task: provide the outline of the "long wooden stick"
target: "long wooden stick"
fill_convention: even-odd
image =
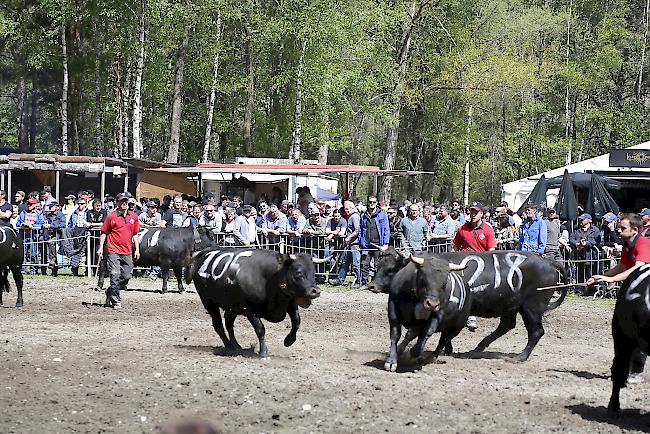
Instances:
[[[570,284],[566,284],[550,286],[542,287],[536,289],[538,290],[556,289],[569,287],[584,286],[590,286],[585,283],[574,283]]]

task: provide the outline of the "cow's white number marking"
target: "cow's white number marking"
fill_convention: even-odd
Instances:
[[[505,256],[505,261],[509,268],[507,277],[507,281],[508,285],[513,292],[519,290],[523,282],[523,274],[519,266],[528,258],[524,255],[516,253],[507,253]],[[516,286],[516,288],[512,278],[517,274],[518,280]]]
[[[142,228],[138,234],[139,239],[139,243],[142,244],[142,242],[146,234],[148,233],[149,229],[145,228]]]
[[[236,262],[243,257],[250,257],[253,252],[251,251],[244,251],[237,254],[230,252],[221,253],[218,249],[207,254],[205,259],[198,271],[198,275],[204,278],[212,278],[216,280],[222,277],[228,271],[234,272],[235,277],[239,271],[239,264]],[[223,261],[223,267],[219,272],[219,266]]]
[[[636,292],[632,293],[640,283],[650,276],[650,264],[645,264],[638,269],[641,273],[635,280],[631,282],[625,294],[625,299],[629,301],[633,300],[642,296],[642,294]],[[650,309],[650,292],[646,287],[645,292],[645,302],[648,309]]]
[[[477,265],[477,268],[467,283],[471,287],[481,274],[484,270],[485,264],[483,259],[477,256],[469,255],[462,260],[460,264],[461,266],[465,266],[470,261],[475,261]]]
[[[501,283],[501,279],[500,268],[499,258],[497,255],[493,255],[492,260],[493,258],[493,263],[495,275],[494,289],[498,289]]]
[[[148,244],[149,247],[153,247],[157,245],[161,230],[157,230],[152,236],[149,241]]]
[[[463,308],[466,295],[464,284],[461,277],[456,273],[451,272],[447,277],[451,284],[451,288],[450,292],[449,301],[457,304],[459,309],[459,310]],[[459,290],[458,297],[454,295],[457,286]]]
[[[5,231],[8,228],[4,227],[0,227],[1,236],[0,237],[0,244],[2,244],[6,242],[7,238]]]

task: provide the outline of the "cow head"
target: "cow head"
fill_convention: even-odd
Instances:
[[[215,234],[210,230],[204,227],[198,227],[194,229],[194,251],[199,251],[209,247],[217,246]]]
[[[413,280],[414,286],[412,290],[414,296],[418,301],[416,309],[416,316],[419,319],[425,319],[430,313],[437,312],[441,307],[441,302],[448,299],[447,284],[450,271],[456,271],[463,270],[466,266],[457,265],[441,259],[433,257],[425,258],[412,255],[410,259],[415,268],[415,277]]]
[[[320,290],[316,284],[314,263],[311,256],[306,254],[291,254],[285,256],[283,266],[285,270],[285,276],[287,289],[293,297],[295,297],[297,303],[300,307],[307,308],[311,305],[312,300],[320,296]]]
[[[371,281],[368,286],[368,289],[373,292],[378,293],[382,292],[387,293],[393,279],[399,270],[400,271],[408,262],[408,257],[392,247],[389,247],[384,250],[381,259],[376,267],[376,271]]]

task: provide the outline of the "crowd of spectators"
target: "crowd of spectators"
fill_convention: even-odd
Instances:
[[[494,208],[487,208],[477,202],[463,208],[457,200],[449,204],[427,204],[423,200],[383,203],[375,197],[345,201],[340,208],[315,200],[307,187],[297,188],[295,203],[285,199],[282,192],[276,186],[270,197],[250,195],[248,190],[241,196],[218,196],[209,192],[199,198],[185,195],[166,195],[162,198],[129,198],[128,209],[136,213],[142,227],[206,227],[219,236],[219,244],[227,246],[277,245],[282,241],[298,250],[309,251],[315,256],[333,256],[332,265],[327,273],[332,284],[345,285],[347,275],[352,272],[355,284],[361,286],[367,284],[372,263],[378,261],[382,250],[391,245],[406,254],[428,251],[511,249],[531,251],[560,260],[569,257],[576,260],[576,271],[584,282],[594,273],[593,260],[603,256],[614,257],[620,253],[623,244],[617,232],[618,216],[608,212],[602,219],[602,224],[594,225],[592,216],[581,211],[576,222],[560,221],[554,209],[529,203],[520,217],[504,201]],[[26,253],[27,263],[49,264],[39,269],[30,266],[28,272],[45,274],[48,267],[53,275],[57,275],[57,254],[64,245],[64,253],[71,258],[72,273],[76,276],[86,253],[85,234],[87,230],[100,228],[105,218],[115,207],[114,198],[109,195],[98,199],[91,190],[65,196],[63,204],[58,204],[47,185],[41,192],[16,192],[12,205],[0,190],[0,225],[14,227],[27,242],[45,241],[47,245],[39,259],[38,243],[30,243]],[[644,209],[639,213],[644,225],[640,235],[650,237],[650,210]],[[480,218],[475,218],[471,209],[480,210]],[[59,239],[73,239],[68,243],[54,243]]]

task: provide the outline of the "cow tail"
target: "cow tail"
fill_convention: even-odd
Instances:
[[[564,288],[559,288],[560,294],[559,298],[551,303],[547,306],[546,311],[552,310],[560,306],[563,302],[568,292],[569,287],[562,287]],[[553,259],[551,262],[554,268],[560,273],[561,277],[561,281],[564,285],[568,284],[568,278],[566,270],[563,264]]]

